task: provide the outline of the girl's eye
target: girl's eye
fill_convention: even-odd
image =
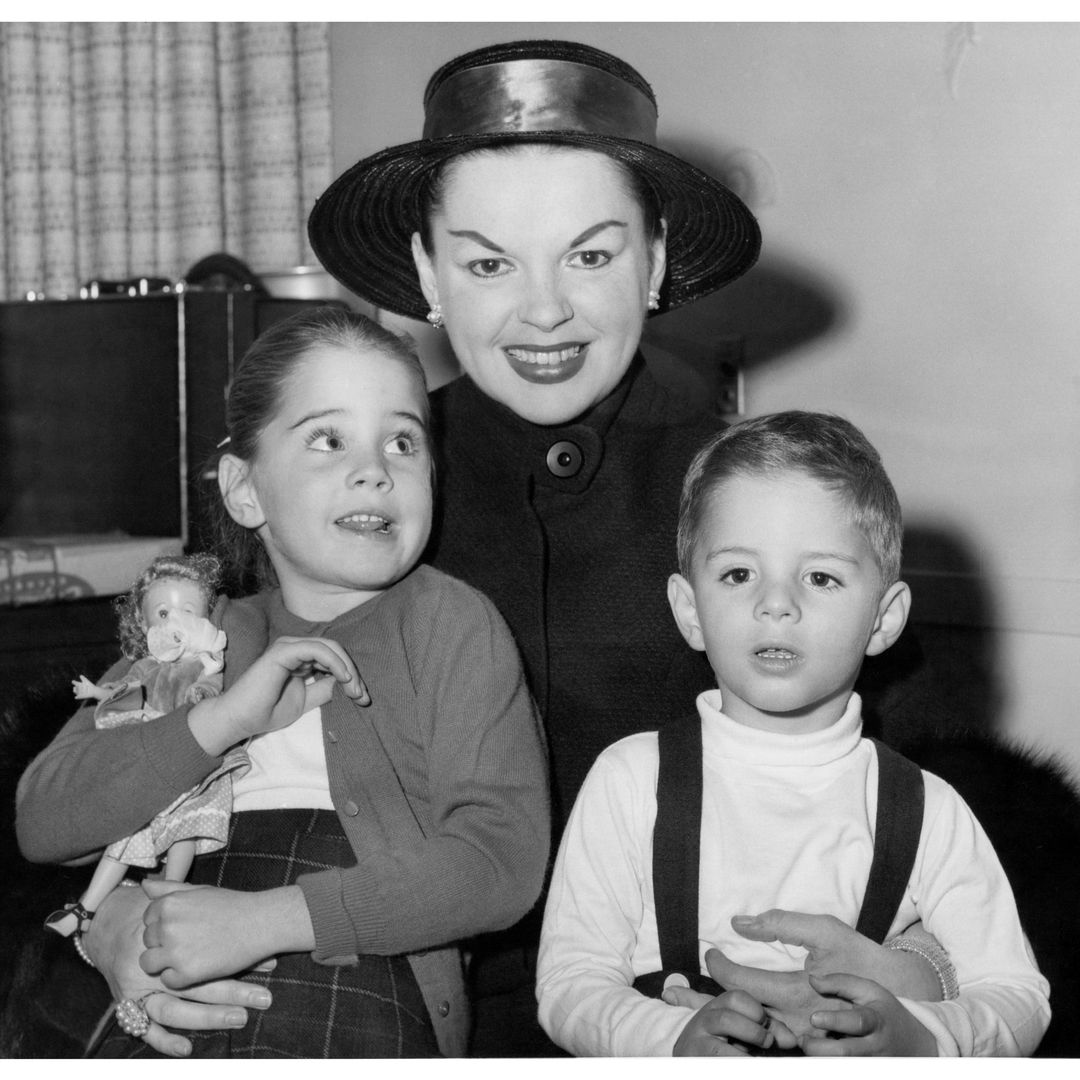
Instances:
[[[307,440],[307,447],[316,451],[326,453],[336,452],[345,449],[345,443],[343,438],[335,432],[331,431],[320,430],[313,433]]]
[[[840,584],[837,579],[830,574],[822,571],[811,571],[808,576],[811,585],[816,588],[826,588]]]
[[[416,441],[411,435],[403,433],[394,436],[387,442],[386,447],[387,452],[391,454],[408,456],[414,454],[417,448]]]
[[[600,268],[611,261],[610,253],[600,250],[584,250],[572,254],[568,261],[571,266],[587,269]]]
[[[512,267],[507,260],[493,257],[475,260],[468,264],[469,270],[476,276],[483,278],[489,278],[503,275],[509,272]]]
[[[162,621],[166,621],[169,613],[167,608],[158,608],[157,615],[158,619]]]
[[[720,580],[728,584],[737,585],[745,584],[750,578],[750,572],[748,568],[738,567],[727,571],[721,576]]]

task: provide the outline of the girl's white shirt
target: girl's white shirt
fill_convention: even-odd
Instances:
[[[288,727],[253,737],[245,747],[252,763],[250,770],[233,782],[233,811],[312,808],[332,810],[333,806],[330,794],[320,709],[316,707],[304,714]]]

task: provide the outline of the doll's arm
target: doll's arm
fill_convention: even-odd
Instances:
[[[48,745],[29,765],[20,779],[16,795],[16,831],[21,852],[29,861],[59,863],[83,858],[134,832],[220,765],[221,758],[209,755],[192,735],[187,722],[189,707],[178,708],[151,723],[97,730],[94,723],[94,705],[83,705]],[[131,666],[125,659],[106,672],[103,684],[123,681]]]
[[[81,676],[76,680],[72,680],[73,696],[78,700],[103,700],[111,695],[119,684],[103,682],[99,684],[92,683],[86,676]]]

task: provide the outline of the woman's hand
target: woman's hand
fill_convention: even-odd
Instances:
[[[916,953],[884,948],[832,916],[805,914],[777,909],[772,909],[756,916],[736,916],[731,920],[733,928],[742,936],[756,941],[777,941],[806,948],[808,952],[804,965],[805,973],[820,975],[847,973],[875,981],[896,996],[922,1001],[940,1001],[942,997],[941,981],[932,965]],[[936,944],[934,939],[917,924],[905,932]],[[725,987],[736,988],[739,983],[721,982]]]
[[[832,1007],[815,1011],[810,1019],[815,1027],[834,1036],[806,1036],[800,1040],[800,1047],[807,1056],[937,1056],[937,1044],[930,1032],[888,991],[873,981],[846,974],[809,977],[813,989],[834,1001]],[[837,1008],[835,1002],[844,1001],[844,1008]]]
[[[143,971],[157,977],[170,990],[185,988],[252,967],[281,952],[310,951],[316,944],[304,896],[296,885],[254,893],[164,881],[146,881],[143,885],[151,899],[143,914],[143,942],[146,947],[138,961]]]
[[[158,1052],[175,1057],[185,1057],[191,1053],[191,1042],[182,1035],[166,1030],[165,1026],[191,1030],[209,1030],[244,1027],[248,1018],[246,1008],[267,1009],[271,1003],[270,993],[262,987],[233,979],[226,979],[188,987],[182,997],[173,994],[157,979],[146,974],[138,963],[142,947],[143,913],[150,901],[142,888],[120,887],[113,890],[100,906],[82,940],[88,954],[107,981],[114,1000],[148,998],[143,1002],[152,1023],[143,1039]]]
[[[287,727],[309,710],[325,704],[330,700],[335,682],[341,684],[345,693],[362,705],[370,703],[369,695],[352,659],[340,644],[330,639],[282,637],[274,641],[225,693],[202,701],[193,707],[187,719],[193,735],[207,753],[217,757],[230,747],[254,735]]]

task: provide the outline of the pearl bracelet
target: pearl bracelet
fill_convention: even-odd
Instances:
[[[896,936],[883,942],[886,949],[911,952],[925,959],[934,970],[942,991],[942,1001],[954,1000],[959,994],[958,980],[956,970],[947,952],[938,943],[907,936]]]

